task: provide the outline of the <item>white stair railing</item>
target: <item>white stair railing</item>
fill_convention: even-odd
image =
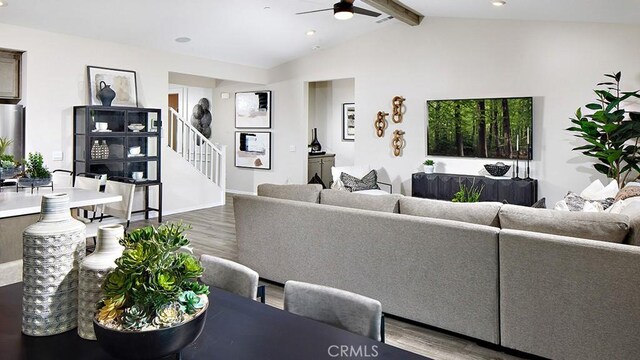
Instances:
[[[214,144],[201,134],[197,129],[184,119],[173,108],[169,108],[168,145],[172,149],[193,166],[198,171],[220,187],[223,192],[226,191],[226,165],[225,158],[226,146],[218,144]]]

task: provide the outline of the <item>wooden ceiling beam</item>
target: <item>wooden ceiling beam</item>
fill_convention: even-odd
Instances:
[[[399,20],[407,24],[412,26],[416,26],[420,24],[424,16],[408,8],[399,2],[395,0],[361,0],[362,2],[375,8],[380,11],[390,15]]]

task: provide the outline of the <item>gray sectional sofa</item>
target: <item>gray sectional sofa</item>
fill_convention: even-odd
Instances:
[[[352,291],[381,300],[385,312],[524,352],[555,359],[636,359],[640,352],[640,253],[634,219],[627,215],[560,212],[494,203],[461,204],[393,195],[375,196],[326,190],[310,185],[263,185],[258,186],[258,196],[240,195],[233,197],[240,262],[254,269],[264,278],[282,283],[291,279],[317,283]]]

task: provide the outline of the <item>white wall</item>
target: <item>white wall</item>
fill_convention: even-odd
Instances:
[[[233,83],[229,85],[222,83],[214,90],[213,101],[213,123],[212,134],[213,142],[227,145],[227,187],[229,192],[246,193],[255,193],[257,186],[262,183],[306,183],[307,139],[306,135],[308,124],[307,115],[307,91],[302,82],[294,81],[284,81],[263,85],[241,84]],[[272,90],[272,129],[256,129],[256,131],[271,131],[271,170],[261,170],[234,167],[235,139],[235,111],[234,96],[235,92],[253,90]],[[221,93],[229,93],[229,99],[221,99]]]
[[[166,124],[168,73],[172,72],[197,75],[205,77],[257,83],[265,83],[268,75],[265,70],[151,50],[90,39],[47,32],[9,25],[0,24],[0,47],[26,51],[25,68],[27,74],[22,101],[27,108],[26,141],[26,151],[39,151],[43,153],[46,164],[51,168],[72,168],[72,106],[88,104],[86,66],[90,65],[133,70],[137,72],[137,81],[139,106],[162,108],[163,118]],[[163,181],[165,185],[164,207],[166,212],[200,207],[220,200],[213,197],[209,187],[196,180],[190,182],[187,174],[176,170],[173,161],[177,161],[163,151]],[[64,151],[64,161],[58,162],[51,161],[52,151]]]
[[[355,96],[355,79],[341,79],[339,80],[313,82],[309,83],[309,129],[318,128],[318,139],[322,146],[324,151],[336,154],[335,160],[336,166],[349,166],[354,164],[355,149],[355,145],[354,141],[346,141],[342,139],[342,104],[347,103],[353,103]],[[311,131],[309,131],[308,144],[312,139]]]
[[[629,90],[640,89],[640,47],[636,46],[640,33],[640,26],[579,23],[509,21],[427,18],[421,27],[413,27],[397,24],[271,70],[271,81],[289,80],[292,84],[339,78],[355,77],[355,100],[358,110],[358,136],[355,145],[355,163],[384,169],[395,190],[411,194],[411,174],[418,171],[426,155],[426,99],[526,96],[535,96],[532,176],[539,179],[539,194],[551,203],[559,199],[569,190],[579,191],[595,178],[602,178],[593,169],[590,160],[570,149],[580,142],[564,129],[571,125],[568,119],[580,105],[592,101],[594,85],[603,80],[602,74],[620,70],[623,74],[623,88]],[[378,111],[391,112],[391,99],[397,95],[405,96],[407,109],[403,123],[396,125],[391,122],[384,138],[376,138],[372,124]],[[477,174],[485,164],[496,160],[435,157],[438,172],[466,174]],[[391,135],[394,129],[404,129],[407,144],[402,157],[394,158],[391,148]],[[276,114],[279,122],[296,123],[304,114],[289,111]]]

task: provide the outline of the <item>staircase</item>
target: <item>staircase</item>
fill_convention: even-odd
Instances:
[[[168,146],[188,163],[189,163],[194,170],[213,184],[215,184],[217,189],[221,192],[221,198],[224,204],[226,185],[226,145],[214,144],[201,134],[197,129],[184,119],[173,109],[169,107]]]

